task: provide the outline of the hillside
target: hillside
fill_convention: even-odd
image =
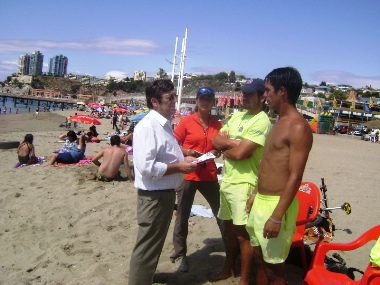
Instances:
[[[80,82],[61,77],[43,76],[35,76],[37,77],[33,77],[32,83],[32,87],[34,88],[41,89],[47,89],[58,90],[64,93],[81,93],[86,90],[84,90],[84,86],[82,86]]]

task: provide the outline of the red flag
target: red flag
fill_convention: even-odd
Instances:
[[[218,103],[219,105],[217,106],[221,106],[219,107],[223,106],[223,99],[221,95],[218,99],[219,102]]]

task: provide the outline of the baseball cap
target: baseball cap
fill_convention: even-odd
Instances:
[[[212,88],[208,87],[203,87],[198,89],[196,97],[197,99],[201,97],[201,96],[208,95],[214,98],[215,98],[215,92]]]
[[[258,78],[256,79],[251,79],[247,81],[244,85],[235,89],[235,91],[240,91],[247,93],[253,93],[257,91],[265,92],[265,84],[263,80]]]

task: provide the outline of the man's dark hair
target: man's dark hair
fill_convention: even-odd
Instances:
[[[275,69],[271,72],[265,77],[265,82],[270,83],[274,88],[275,93],[282,87],[286,89],[288,97],[288,103],[295,105],[300,94],[302,87],[302,79],[300,74],[296,68],[292,67],[284,67]]]
[[[168,79],[158,79],[160,80],[155,80],[151,85],[147,86],[145,91],[146,95],[147,106],[149,109],[153,109],[153,105],[151,101],[152,98],[156,98],[161,104],[162,94],[172,91],[173,89],[174,91],[174,85],[172,81]]]
[[[74,139],[72,140],[77,140],[77,136],[75,132],[71,130],[69,132],[68,130],[67,137],[70,137]]]
[[[32,134],[26,134],[24,138],[24,142],[31,143],[32,144],[33,143],[33,139],[34,139]]]
[[[120,146],[120,141],[121,143],[120,137],[117,135],[113,135],[110,139],[111,146],[118,145],[116,146]]]

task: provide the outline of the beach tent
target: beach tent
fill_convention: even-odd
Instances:
[[[129,117],[129,119],[131,122],[135,122],[136,123],[142,120],[147,114],[148,113],[139,113],[139,114]]]
[[[77,102],[77,105],[87,105],[83,102]]]

